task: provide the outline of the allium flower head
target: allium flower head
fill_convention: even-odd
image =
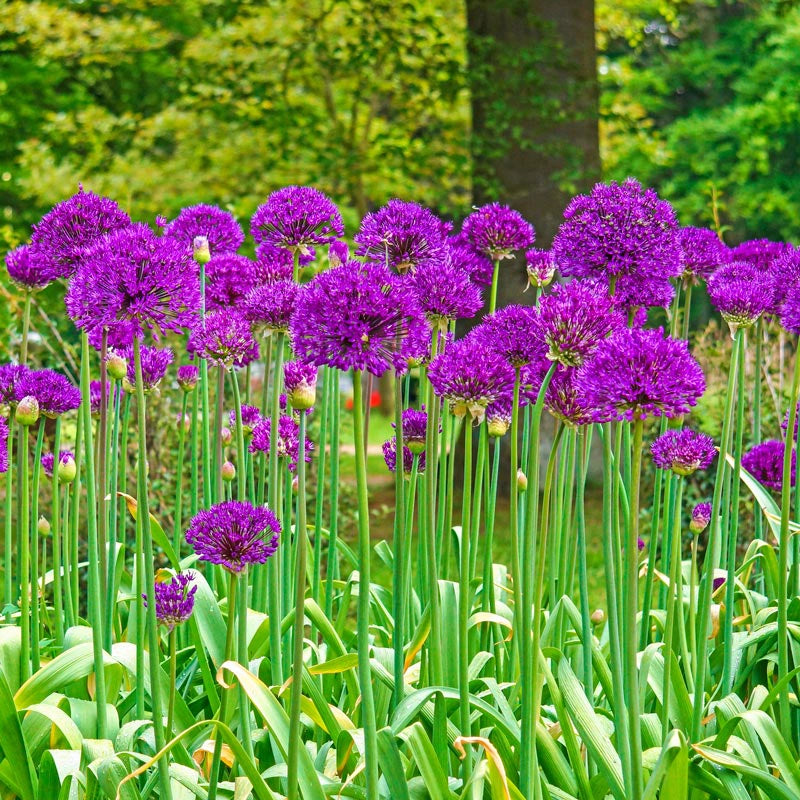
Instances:
[[[454,414],[464,417],[468,412],[472,420],[483,422],[488,405],[504,395],[511,395],[514,379],[513,368],[497,354],[486,347],[481,337],[471,335],[453,343],[441,354],[432,360],[428,371],[428,375],[437,396],[447,399]]]
[[[283,280],[259,286],[249,292],[241,305],[243,316],[258,330],[269,332],[287,332],[298,299],[299,287],[292,280]]]
[[[141,366],[143,387],[146,393],[150,392],[158,386],[174,359],[173,351],[168,348],[159,348],[142,345],[140,349]],[[133,348],[125,352],[127,363],[127,383],[133,388],[136,384],[136,375]]]
[[[296,471],[299,458],[300,443],[299,434],[299,423],[291,416],[284,415],[279,418],[277,444],[277,456],[288,461],[290,471]],[[271,446],[271,418],[262,418],[253,431],[253,437],[249,447],[250,452],[260,452],[269,453]],[[313,443],[306,438],[305,447],[305,461],[310,463]]]
[[[43,289],[53,281],[57,276],[51,264],[44,256],[29,245],[22,245],[7,253],[5,261],[9,276],[14,284],[28,291],[35,291]]]
[[[654,278],[638,275],[620,275],[616,280],[613,298],[614,302],[621,310],[628,311],[639,308],[660,307],[668,307],[674,298],[675,288],[669,279],[658,277]]]
[[[314,404],[316,398],[317,366],[301,361],[289,361],[284,364],[284,384],[288,403],[295,409],[300,410],[310,409]]]
[[[334,241],[329,245],[328,252],[329,263],[331,267],[337,267],[347,263],[349,259],[349,247],[344,241]]]
[[[355,270],[352,263],[319,274],[301,290],[291,324],[292,344],[297,357],[318,366],[328,365],[343,370],[366,370],[378,377],[391,367],[404,371],[407,367],[406,359],[410,354],[406,343],[428,327],[410,290],[401,280],[383,267],[372,264],[358,264]]]
[[[428,416],[423,404],[421,410],[410,408],[403,410],[401,415],[402,435],[402,440],[404,445],[411,449],[412,453],[421,453],[425,450]],[[396,428],[395,422],[391,427]]]
[[[135,224],[103,238],[85,254],[83,261],[70,283],[66,298],[67,311],[77,326],[88,330],[125,321],[131,322],[133,335],[141,335],[148,329],[155,333],[171,330],[178,332],[190,323],[200,303],[197,268],[189,251],[176,240],[168,237],[157,238],[145,224]]]
[[[694,533],[700,533],[710,524],[712,508],[710,503],[701,502],[695,505],[692,514],[690,524],[690,530]]]
[[[780,426],[785,439],[788,435],[789,421],[791,409],[787,409],[782,420]],[[798,428],[800,425],[800,403],[798,403],[796,414],[794,430],[794,441],[797,442]]]
[[[79,408],[81,401],[81,394],[79,389],[63,374],[47,369],[42,370],[28,371],[19,379],[15,389],[17,402],[28,396],[35,397],[39,405],[40,412],[50,418],[54,418],[62,414]]]
[[[243,430],[246,435],[250,435],[262,419],[260,411],[256,406],[243,404],[241,408],[241,414]],[[229,418],[231,427],[235,427],[236,423],[236,412],[233,408],[229,414]]]
[[[225,308],[236,306],[256,284],[257,264],[246,257],[232,253],[224,253],[212,257],[205,266],[206,286],[206,298],[207,308]]]
[[[699,280],[707,280],[717,269],[733,260],[733,252],[720,239],[716,232],[708,228],[688,227],[682,227],[679,232],[680,243],[683,255],[682,261],[684,281],[691,282]]]
[[[219,309],[206,315],[204,319],[198,321],[191,333],[187,343],[187,352],[196,353],[214,365],[228,369],[244,365],[253,359],[253,352],[257,350],[257,345],[253,337],[250,324],[242,315],[230,309],[225,310]]]
[[[385,462],[387,467],[391,472],[395,472],[397,468],[397,436],[393,436],[382,444],[382,448]],[[404,474],[410,474],[413,470],[414,452],[405,444],[402,449],[402,465]],[[424,473],[425,469],[425,452],[416,453],[418,474]]]
[[[311,187],[289,186],[273,192],[254,214],[251,221],[251,234],[257,243],[267,242],[275,246],[302,253],[308,253],[311,246],[327,244],[343,236],[343,225],[341,216],[336,206],[325,194]]]
[[[482,305],[481,291],[464,270],[453,265],[449,260],[431,261],[419,265],[409,279],[417,298],[420,307],[432,325],[445,328],[451,320],[474,317]]]
[[[448,237],[446,243],[450,263],[468,273],[473,283],[480,287],[490,287],[492,283],[494,268],[493,262],[486,256],[476,250],[462,233]]]
[[[17,387],[20,381],[27,375],[30,370],[27,366],[12,363],[0,365],[0,405],[13,406],[18,402],[18,398]]]
[[[192,391],[197,385],[199,378],[199,368],[193,364],[186,364],[180,366],[177,371],[177,381],[181,389],[186,392]]]
[[[533,248],[525,251],[526,267],[526,272],[528,277],[529,285],[539,288],[543,288],[549,285],[552,281],[555,275],[556,269],[556,263],[552,251]]]
[[[551,415],[568,427],[575,428],[590,424],[593,420],[593,409],[586,404],[577,379],[578,375],[577,370],[570,368],[559,367],[553,374],[546,390],[544,406]]]
[[[664,416],[671,418],[688,412],[706,389],[702,369],[689,352],[687,342],[664,336],[662,329],[639,329],[621,328],[599,344],[595,352],[580,368],[579,380],[584,402],[595,410],[595,421],[604,421],[641,418],[649,416]]]
[[[668,430],[653,441],[650,448],[655,466],[661,469],[670,470],[681,476],[687,476],[699,469],[707,470],[717,453],[712,438],[705,434],[686,429],[680,430]]]
[[[513,257],[514,251],[527,249],[534,243],[535,233],[533,226],[525,220],[519,212],[498,203],[490,203],[475,210],[463,221],[462,232],[473,248],[479,253],[494,261]]]
[[[553,242],[553,252],[563,276],[596,277],[610,281],[620,275],[636,275],[653,278],[668,278],[680,274],[682,268],[677,220],[670,204],[661,200],[653,189],[644,190],[636,180],[630,178],[621,183],[596,184],[590,195],[579,195],[570,202],[564,213],[564,220]]]
[[[767,440],[755,446],[742,456],[742,466],[764,486],[779,493],[782,488],[783,462],[785,450],[784,442],[777,440]],[[792,448],[791,461],[791,486],[795,486],[796,468],[796,452]]]
[[[53,452],[44,452],[41,457],[41,465],[44,472],[48,478],[52,478],[55,458]],[[59,464],[62,465],[68,464],[70,461],[74,461],[74,454],[68,450],[61,450],[59,454]]]
[[[709,278],[707,286],[710,299],[732,330],[749,327],[769,308],[773,299],[773,288],[771,282],[761,275],[757,267],[743,262],[733,262],[720,268]]]
[[[197,590],[197,585],[191,585],[194,578],[191,573],[179,573],[166,580],[157,580],[154,586],[155,606],[157,621],[167,627],[170,632],[178,625],[188,620],[194,610],[194,596]],[[148,600],[147,594],[142,594],[146,607]]]
[[[0,473],[5,473],[8,469],[8,438],[9,434],[8,423],[5,417],[0,417]]]
[[[488,405],[485,414],[488,435],[492,437],[501,437],[507,433],[512,423],[513,394],[504,394]]]
[[[401,274],[425,265],[433,266],[442,264],[445,253],[445,235],[441,221],[430,211],[415,203],[393,199],[377,211],[364,217],[359,231],[354,238],[357,245],[356,255],[365,257],[369,261],[395,270]]]
[[[102,400],[101,395],[101,389],[102,385],[100,381],[95,380],[90,382],[90,411],[93,416],[99,416],[100,410]],[[120,395],[121,390],[117,388],[112,396],[112,382],[106,381],[106,391],[107,407],[110,407],[115,402],[115,398]],[[128,383],[127,375],[123,383]]]
[[[263,563],[276,552],[281,526],[275,514],[266,506],[256,507],[246,502],[226,501],[201,511],[191,520],[186,536],[187,543],[191,545],[201,560],[220,565],[232,573],[241,573],[249,564]]]
[[[85,191],[81,187],[78,193],[59,203],[34,226],[31,238],[31,245],[36,255],[37,260],[41,258],[55,277],[71,277],[82,262],[88,248],[107,234],[127,228],[132,223],[129,217],[113,200]]]
[[[244,232],[231,213],[212,205],[198,204],[182,209],[176,218],[167,225],[163,235],[178,240],[186,247],[192,249],[196,237],[204,237],[207,242],[211,257],[224,253],[235,253],[245,240]]]
[[[793,249],[790,244],[783,242],[776,242],[765,239],[757,239],[743,242],[734,248],[732,252],[732,261],[748,263],[755,267],[762,273],[769,272],[776,261],[782,256]]]
[[[606,292],[586,282],[574,281],[568,284],[555,286],[552,293],[541,298],[532,336],[544,341],[547,347],[547,358],[568,367],[578,367],[614,329],[620,326],[623,322],[619,313],[615,311],[613,301]]]
[[[511,367],[520,368],[526,365],[544,361],[546,354],[546,347],[538,329],[538,312],[533,306],[509,305],[498,310],[485,318],[483,322],[472,330],[468,337],[478,338],[486,348],[496,353]]]
[[[255,285],[269,284],[284,281],[291,281],[293,277],[293,256],[290,250],[273,245],[269,242],[262,242],[256,249],[256,259],[254,271]],[[301,267],[305,258],[301,253],[300,260]]]

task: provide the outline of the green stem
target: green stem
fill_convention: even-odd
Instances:
[[[30,324],[32,292],[28,291],[25,295],[23,310],[23,322],[20,352],[20,365],[27,365],[28,348]]]
[[[331,387],[333,380],[333,368],[324,367],[322,371],[323,380],[322,395],[323,400],[322,405],[316,478],[317,482],[316,489],[314,516],[314,559],[312,577],[312,596],[319,605],[323,606],[322,591],[322,532],[323,510],[327,456],[328,431],[331,413]]]
[[[100,417],[98,423],[98,457],[97,470],[98,492],[98,541],[100,584],[101,597],[106,599],[110,555],[107,551],[107,518],[106,514],[108,437],[108,387],[106,358],[107,352],[107,328],[103,327],[101,334],[100,367]],[[98,615],[103,626],[104,638],[104,646],[110,649],[113,620],[113,609],[109,608],[107,613],[104,601]]]
[[[330,453],[330,509],[328,555],[326,582],[325,609],[327,618],[332,618],[333,613],[334,581],[338,574],[337,551],[339,489],[339,473],[340,457],[339,448],[341,407],[339,389],[339,373],[331,369],[330,374],[332,383],[332,415]]]
[[[117,445],[119,438],[120,414],[120,393],[117,389],[116,380],[111,381],[111,394],[113,405],[113,416],[112,433],[110,439],[110,458],[111,468],[110,483],[107,492],[110,496],[108,502],[109,523],[108,528],[108,571],[106,581],[106,598],[107,620],[105,647],[110,651],[112,644],[112,632],[115,616],[114,611],[116,607],[116,553],[118,537],[118,523],[117,504],[119,452]]]
[[[185,451],[185,438],[186,430],[184,422],[188,405],[188,394],[183,391],[178,433],[178,454],[175,478],[175,505],[173,533],[173,547],[179,558],[183,527],[182,512],[183,484],[183,470]]]
[[[499,260],[494,260],[493,265],[492,281],[491,285],[489,311],[490,314],[494,312],[496,308],[498,286],[499,270]]]
[[[30,604],[31,592],[30,569],[30,530],[29,507],[30,490],[29,481],[29,430],[26,426],[20,425],[18,497],[20,497],[20,527],[21,531],[20,548],[20,614],[21,636],[20,659],[20,680],[23,684],[31,675],[30,661],[31,621]]]
[[[174,730],[174,720],[175,698],[177,691],[176,681],[177,673],[177,629],[173,627],[169,632],[168,638],[169,658],[169,681],[170,691],[168,699],[168,705],[166,731],[166,735],[168,739],[172,738]]]
[[[513,630],[522,633],[525,629],[525,616],[523,610],[523,576],[520,558],[521,554],[519,537],[517,473],[519,466],[518,448],[519,430],[519,406],[521,371],[517,366],[515,373],[511,414],[509,481],[509,527],[511,558],[511,568],[513,579]],[[516,673],[519,674],[521,655],[520,648],[521,636],[513,636],[512,641],[512,665]]]
[[[55,631],[55,638],[57,646],[63,644],[64,634],[64,606],[63,601],[62,562],[59,467],[60,461],[61,426],[61,420],[58,416],[55,421],[54,444],[54,465],[51,480],[52,507],[51,516],[51,528],[53,540],[53,584]]]
[[[5,477],[5,487],[4,510],[5,516],[4,531],[4,602],[7,609],[5,616],[5,621],[8,626],[12,623],[13,615],[10,609],[14,604],[16,599],[15,590],[15,583],[13,575],[13,537],[14,533],[13,518],[13,500],[14,494],[13,490],[14,462],[13,458],[14,424],[13,414],[10,414],[8,419],[7,454],[7,471]]]
[[[464,435],[464,470],[459,561],[458,666],[460,720],[460,728],[462,736],[471,736],[468,668],[469,664],[468,621],[471,604],[470,595],[470,539],[471,523],[470,519],[472,495],[472,448],[473,433],[472,426],[467,424]],[[470,748],[466,747],[462,765],[462,774],[465,780],[471,772],[472,761]]]
[[[405,611],[403,590],[405,585],[405,552],[406,526],[404,476],[404,439],[403,432],[401,379],[396,374],[394,382],[394,401],[396,452],[395,487],[395,506],[392,590],[394,624],[392,638],[393,648],[394,688],[392,704],[394,709],[402,700],[404,693],[404,645],[405,641],[404,616]]]
[[[39,536],[38,524],[39,512],[39,489],[41,469],[41,456],[43,447],[45,420],[40,417],[34,453],[31,501],[32,505],[30,533],[31,541],[31,593],[32,597],[31,614],[31,648],[32,666],[34,673],[40,669],[40,644],[41,638],[40,605],[43,601],[44,595],[40,581]],[[54,459],[54,472],[58,469],[58,453]]]

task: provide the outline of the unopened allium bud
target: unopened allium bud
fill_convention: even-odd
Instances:
[[[123,380],[127,375],[127,361],[123,356],[115,352],[111,352],[107,357],[106,364],[109,376],[113,379],[118,380]]]
[[[223,463],[221,468],[222,480],[226,482],[232,482],[236,475],[236,469],[234,463],[227,461]]]
[[[207,264],[211,257],[208,238],[204,236],[196,236],[193,241],[193,254],[196,262],[201,265]]]
[[[59,481],[63,483],[70,483],[75,479],[77,472],[77,468],[75,460],[72,455],[68,455],[59,461],[58,472],[57,472]]]
[[[293,478],[292,483],[292,492],[293,494],[297,494],[299,490],[299,479],[297,475],[296,474]]]
[[[29,395],[20,400],[15,412],[15,420],[20,424],[24,426],[30,426],[36,423],[40,415],[39,403],[35,397]]]
[[[192,364],[187,364],[178,368],[177,375],[177,381],[181,389],[185,392],[191,392],[196,386],[199,379],[199,370],[197,366]]]
[[[538,288],[542,288],[547,286],[552,282],[556,268],[555,261],[551,252],[537,249],[529,249],[525,254],[526,262],[526,268],[529,284]]]
[[[40,516],[37,524],[37,528],[39,535],[44,536],[49,536],[51,531],[51,526],[49,521],[44,516]]]
[[[606,619],[606,615],[604,609],[598,608],[591,614],[590,618],[591,622],[595,625],[599,625],[604,623]]]
[[[185,431],[188,432],[191,427],[191,417],[188,413],[184,414],[179,413],[176,419],[178,427],[182,424]]]
[[[690,531],[695,534],[701,533],[709,524],[711,517],[711,505],[708,503],[699,503],[694,507],[690,524]]]
[[[313,407],[316,397],[317,366],[300,361],[289,361],[284,366],[284,380],[288,402],[295,410],[305,410]]]
[[[136,391],[134,384],[129,380],[127,376],[122,379],[122,387],[125,393],[130,395],[134,395]]]
[[[522,469],[517,469],[517,487],[519,491],[526,491],[528,487],[528,481],[527,477]]]
[[[222,444],[226,446],[230,444],[232,440],[232,434],[231,430],[227,427],[222,427],[220,434]]]

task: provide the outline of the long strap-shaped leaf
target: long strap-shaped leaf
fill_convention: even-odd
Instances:
[[[0,749],[4,755],[7,768],[0,773],[0,780],[7,783],[9,789],[23,800],[35,800],[37,792],[37,779],[33,764],[24,738],[16,704],[3,671],[0,668],[0,730],[3,734],[0,738]]]

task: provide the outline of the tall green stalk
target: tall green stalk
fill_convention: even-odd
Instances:
[[[394,683],[393,702],[394,707],[402,701],[404,693],[404,678],[405,608],[403,591],[406,578],[405,547],[406,527],[404,476],[404,437],[403,432],[401,378],[395,375],[394,384],[394,402],[396,457],[395,480],[395,506],[392,590],[393,628],[392,641],[394,653],[393,658]]]
[[[39,536],[38,520],[39,516],[39,489],[41,470],[41,458],[43,447],[45,419],[40,417],[34,453],[31,499],[32,506],[30,531],[31,543],[31,593],[32,597],[31,612],[31,655],[33,672],[37,672],[40,667],[40,643],[41,637],[40,604],[43,600],[43,593],[40,581]],[[54,460],[54,472],[58,465],[58,455]]]
[[[13,490],[14,464],[13,458],[14,422],[13,414],[10,414],[8,419],[7,454],[7,469],[5,477],[4,520],[4,604],[8,610],[5,615],[6,624],[11,624],[13,615],[10,609],[14,604],[16,599],[14,586],[13,567],[13,502],[14,494]]]
[[[24,683],[31,675],[30,657],[31,649],[31,619],[30,604],[31,600],[30,559],[30,518],[29,453],[29,428],[20,424],[20,434],[18,496],[20,500],[20,520],[21,538],[19,575],[21,596],[20,605],[21,643],[20,650],[20,681]]]
[[[520,368],[516,366],[513,388],[513,396],[511,414],[509,480],[509,524],[511,569],[513,578],[513,631],[525,632],[525,616],[523,612],[523,576],[521,562],[521,551],[519,539],[517,471],[519,467],[518,447],[519,433],[519,405],[521,372]],[[521,635],[512,638],[512,665],[514,670],[519,672],[521,656],[520,647]]]
[[[173,547],[176,554],[180,555],[183,528],[182,511],[183,489],[183,469],[185,453],[185,437],[186,431],[185,420],[188,404],[188,394],[184,391],[182,395],[182,400],[178,431],[178,454],[175,475],[175,504],[173,534]]]
[[[62,569],[62,555],[60,501],[60,480],[59,473],[61,433],[61,418],[57,417],[55,423],[53,450],[54,454],[54,462],[51,480],[51,529],[53,540],[53,590],[54,602],[55,636],[56,644],[60,646],[63,642],[64,634],[64,615]]]
[[[460,712],[459,716],[461,735],[471,737],[469,689],[469,653],[468,630],[469,611],[471,606],[470,587],[470,539],[471,523],[470,519],[472,495],[472,448],[473,433],[472,426],[467,424],[464,434],[464,473],[461,524],[461,538],[459,552],[458,659],[459,705]],[[472,759],[470,748],[466,747],[462,765],[462,775],[466,778],[471,772]]]

